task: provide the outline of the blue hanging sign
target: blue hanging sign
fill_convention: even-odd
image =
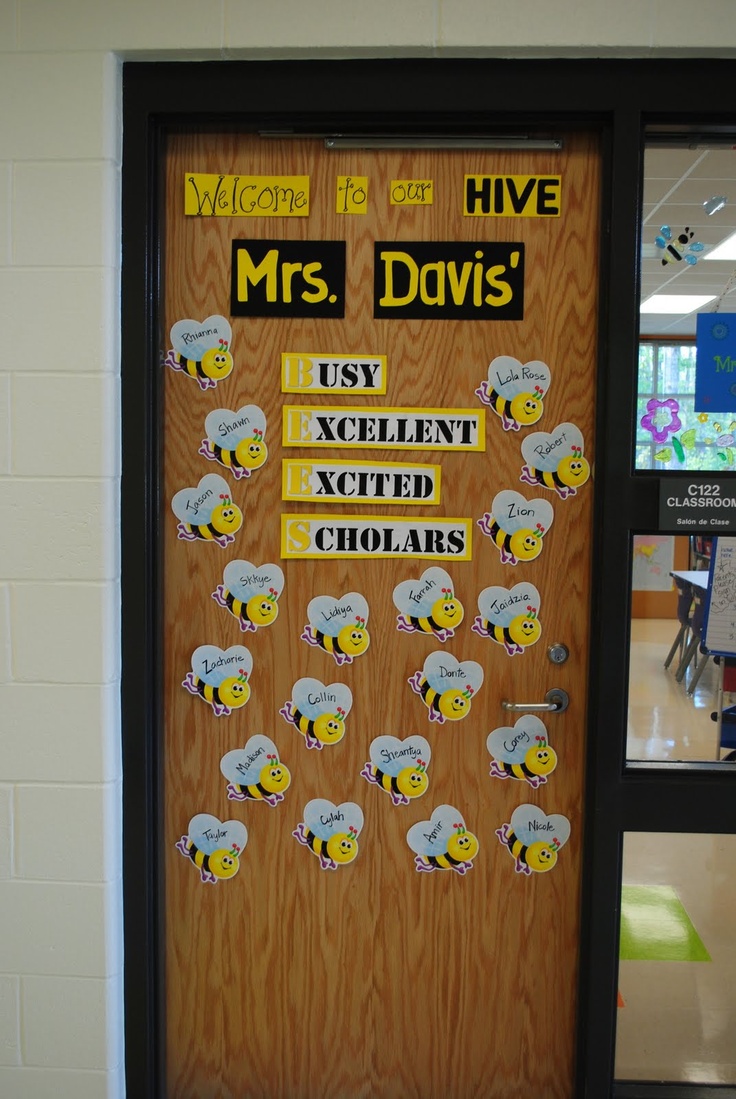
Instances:
[[[696,376],[694,410],[698,412],[736,412],[736,313],[706,313],[697,315],[696,344]]]

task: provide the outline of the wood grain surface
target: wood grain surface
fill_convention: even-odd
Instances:
[[[503,432],[500,419],[487,409],[485,453],[281,449],[281,410],[284,403],[481,407],[474,392],[497,354],[547,361],[553,375],[539,431],[569,420],[581,427],[590,464],[594,456],[599,158],[594,138],[567,135],[562,153],[326,151],[317,140],[279,141],[232,133],[171,136],[166,167],[161,350],[170,348],[169,329],[179,319],[230,313],[231,242],[234,238],[345,240],[348,245],[345,319],[232,318],[234,372],[214,390],[202,392],[193,379],[163,367],[165,392],[160,534],[164,548],[162,612],[167,1099],[567,1099],[572,1093],[579,929],[590,557],[593,480],[568,501],[519,483],[522,432]],[[321,458],[438,462],[442,468],[442,503],[434,507],[334,505],[335,513],[471,516],[474,530],[472,562],[445,561],[466,616],[445,650],[483,665],[485,679],[466,720],[437,726],[406,681],[440,645],[433,637],[397,632],[392,589],[434,562],[398,560],[280,561],[280,513],[328,508],[281,502],[281,458],[318,453]],[[526,249],[524,320],[515,322],[373,319],[373,241],[524,241]],[[312,186],[310,218],[184,218],[184,175],[191,172],[309,175]],[[544,787],[490,778],[486,735],[508,721],[501,700],[541,700],[552,685],[569,691],[570,709],[545,721],[560,763]],[[283,351],[388,355],[388,393],[380,397],[281,394],[280,365]],[[464,174],[562,174],[563,212],[560,218],[474,218],[461,215]],[[550,500],[556,514],[539,559],[507,566],[476,524],[502,487]],[[257,403],[267,416],[268,463],[241,482],[198,454],[208,411]],[[470,630],[483,587],[531,581],[541,592],[541,641],[518,657]],[[171,497],[212,471],[223,474],[246,518],[233,546],[178,541]],[[224,718],[181,687],[196,646],[243,644],[253,653],[252,696],[245,707]],[[231,559],[280,563],[286,578],[277,622],[248,635],[211,597]],[[370,648],[351,665],[337,666],[331,656],[300,641],[311,597],[360,591],[369,603]],[[429,791],[410,805],[398,806],[359,776],[376,735],[425,735],[432,747]],[[357,801],[366,816],[356,861],[329,873],[291,836],[308,800]],[[293,780],[280,806],[228,801],[219,759],[256,732],[273,738]],[[456,806],[481,845],[471,873],[416,873],[406,831],[443,802]],[[350,684],[354,701],[343,741],[316,752],[278,712],[303,676]],[[523,801],[569,817],[573,831],[552,873],[525,877],[494,833]],[[174,846],[198,812],[245,821],[250,835],[237,877],[209,886]],[[369,212],[355,217],[335,214],[335,177],[348,174],[370,178]],[[387,202],[390,179],[433,179],[436,197],[432,207],[394,207]],[[555,669],[545,655],[553,640],[568,644],[571,659]]]

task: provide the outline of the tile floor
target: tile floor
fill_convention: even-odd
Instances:
[[[625,1005],[618,1010],[616,1078],[704,1083],[736,1084],[736,835],[637,834],[625,838],[623,876],[624,885],[667,885],[674,889],[709,954],[712,961],[621,961],[618,986]],[[630,759],[675,760],[715,759],[717,726],[709,718],[715,706],[717,668],[708,666],[691,698],[674,678],[674,663],[667,672],[662,666],[676,631],[673,623],[656,620],[634,620],[632,631],[628,754]]]

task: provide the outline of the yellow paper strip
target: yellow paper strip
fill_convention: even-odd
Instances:
[[[373,504],[437,505],[440,501],[440,467],[435,465],[394,462],[355,462],[282,459],[282,499],[301,502]]]
[[[485,451],[485,410],[398,407],[380,408],[299,405],[283,407],[282,443],[286,448],[295,446],[391,449]]]
[[[186,216],[267,217],[309,217],[309,176],[249,176],[185,173],[184,210]]]
[[[472,556],[472,518],[412,519],[372,516],[363,517],[296,514],[284,514],[281,518],[281,557],[289,559],[337,558],[341,559],[386,558],[470,560]]]
[[[538,218],[543,217],[559,217],[561,213],[561,176],[514,175],[510,176],[465,175],[463,210],[465,216]]]
[[[281,355],[282,367],[282,392],[302,392],[323,393],[337,391],[348,391],[355,394],[372,393],[382,395],[386,393],[387,373],[387,357],[383,355],[348,355],[338,356],[323,354],[310,354],[295,352],[286,352]]]
[[[391,180],[390,187],[390,204],[400,206],[432,205],[434,194],[432,180]]]

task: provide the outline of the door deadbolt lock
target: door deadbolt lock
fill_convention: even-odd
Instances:
[[[562,665],[569,659],[569,649],[562,643],[555,643],[550,645],[547,651],[548,658],[550,662],[556,665]]]

